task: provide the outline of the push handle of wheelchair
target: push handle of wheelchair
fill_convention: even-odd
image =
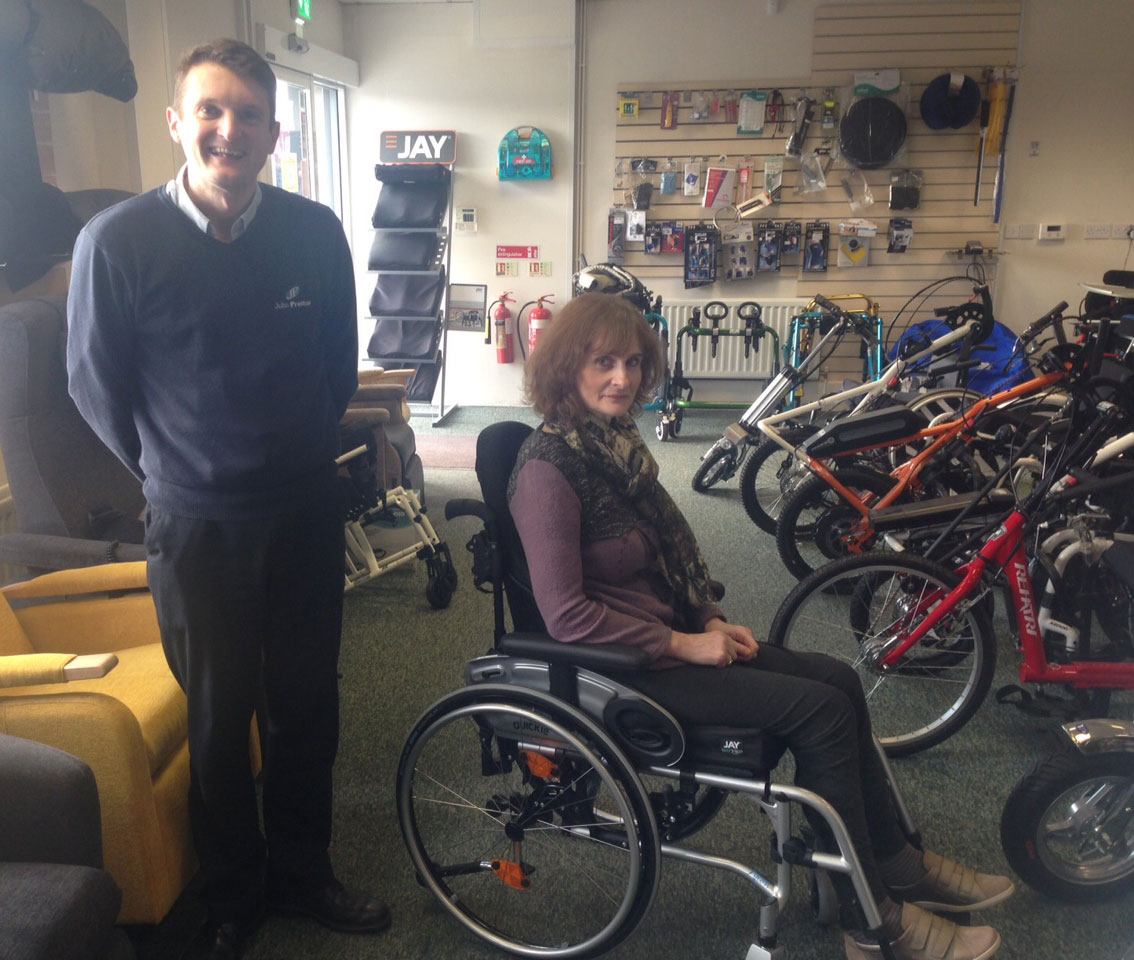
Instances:
[[[1059,343],[1066,343],[1066,336],[1061,322],[1063,313],[1068,307],[1067,301],[1062,301],[1027,327],[1019,337],[1025,341],[1032,340],[1049,325],[1054,325],[1056,338]]]
[[[482,521],[491,539],[496,540],[495,522],[492,513],[484,503],[478,500],[465,498],[457,498],[447,501],[445,507],[445,520],[452,520],[458,517],[467,516],[473,516]]]

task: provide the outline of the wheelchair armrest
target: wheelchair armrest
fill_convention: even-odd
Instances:
[[[482,501],[468,498],[455,498],[446,502],[445,509],[445,520],[452,520],[458,517],[471,516],[480,519],[486,527],[492,526],[493,522],[491,511]]]
[[[644,669],[650,661],[649,655],[641,648],[619,644],[581,644],[556,641],[545,634],[531,633],[513,633],[502,636],[497,647],[500,652],[510,656],[526,657],[550,663],[563,663],[590,669],[627,671]]]

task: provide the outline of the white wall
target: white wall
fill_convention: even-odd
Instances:
[[[451,281],[488,285],[489,301],[508,289],[520,304],[551,292],[559,303],[566,299],[572,267],[570,257],[573,72],[572,0],[487,0],[479,11],[472,3],[350,5],[342,9],[348,56],[360,63],[360,88],[348,92],[355,260],[359,267],[360,337],[364,350],[374,325],[364,315],[376,278],[364,270],[372,235],[368,229],[379,189],[373,174],[382,130],[415,129],[455,129],[458,137],[454,184],[454,204],[478,209],[479,233],[453,237]],[[520,404],[522,364],[497,365],[494,351],[477,332],[449,332],[445,404]],[[497,146],[512,127],[532,124],[547,133],[553,148],[553,180],[527,183],[500,183],[496,177]],[[541,259],[552,262],[551,278],[496,278],[495,244],[539,245]]]
[[[1025,0],[1021,35],[1020,77],[1010,125],[1003,224],[1062,222],[1067,226],[1067,240],[1050,242],[1005,239],[997,293],[998,317],[1018,330],[1063,299],[1076,309],[1083,294],[1079,282],[1100,281],[1106,269],[1122,268],[1125,258],[1134,269],[1130,243],[1125,240],[1084,240],[1085,223],[1134,224],[1134,180],[1131,176],[1130,150],[1134,145],[1134,60],[1129,49],[1134,33],[1134,4],[1126,0]],[[1039,141],[1038,156],[1029,156],[1031,141]]]

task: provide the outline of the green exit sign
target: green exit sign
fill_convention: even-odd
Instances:
[[[312,4],[313,0],[292,0],[292,8],[293,16],[296,21],[308,21],[312,20]]]

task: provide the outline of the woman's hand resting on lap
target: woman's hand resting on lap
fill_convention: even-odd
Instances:
[[[715,618],[706,624],[707,630],[702,633],[689,634],[673,631],[665,654],[691,664],[725,667],[737,660],[751,660],[757,655],[758,645],[751,631],[746,627]]]

